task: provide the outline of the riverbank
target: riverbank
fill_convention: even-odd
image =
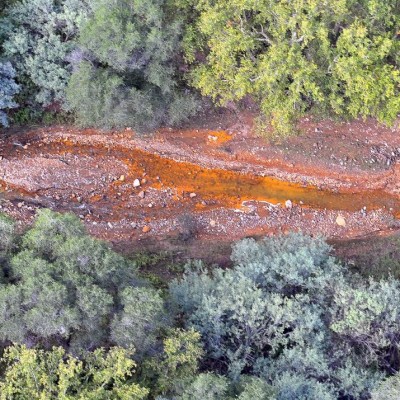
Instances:
[[[251,133],[251,116],[223,114],[198,127],[189,126],[181,130],[163,129],[153,136],[138,136],[129,129],[122,132],[102,132],[59,126],[15,132],[0,140],[0,176],[2,191],[1,209],[25,224],[32,220],[37,208],[46,207],[59,211],[71,211],[80,216],[90,233],[113,244],[127,253],[138,250],[185,252],[187,257],[204,257],[211,249],[216,261],[224,262],[230,242],[246,236],[272,235],[292,231],[300,231],[313,235],[320,234],[332,240],[352,239],[372,235],[387,235],[399,230],[400,198],[400,166],[397,162],[400,146],[399,133],[376,125],[373,121],[346,123],[301,121],[300,127],[303,133],[279,143],[269,143]]]

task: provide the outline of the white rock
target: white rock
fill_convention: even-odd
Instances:
[[[135,179],[133,183],[133,186],[136,187],[140,187],[141,184],[139,179]]]
[[[287,200],[285,203],[285,207],[288,209],[291,209],[293,205],[291,200]]]
[[[346,225],[346,221],[344,217],[340,215],[338,215],[336,219],[336,224],[342,227],[345,227]]]

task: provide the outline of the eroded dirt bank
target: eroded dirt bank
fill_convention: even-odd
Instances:
[[[110,241],[127,252],[136,248],[169,249],[190,248],[189,256],[199,257],[210,251],[223,253],[224,244],[245,236],[273,234],[292,230],[324,235],[329,238],[351,238],[399,230],[400,204],[400,165],[396,162],[400,152],[399,132],[379,128],[372,122],[347,124],[319,123],[306,120],[302,122],[303,135],[272,146],[249,133],[249,126],[240,121],[215,124],[218,131],[208,128],[176,131],[164,130],[152,138],[138,137],[130,131],[108,133],[59,127],[34,130],[4,137],[0,142],[1,209],[24,222],[31,220],[37,207],[49,207],[55,210],[75,212],[84,221],[90,233]],[[193,235],[198,237],[194,244],[190,239]]]

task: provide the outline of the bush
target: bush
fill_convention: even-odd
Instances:
[[[15,71],[10,62],[2,63],[0,61],[0,124],[5,127],[9,127],[9,123],[7,115],[5,111],[11,109],[18,107],[18,105],[13,99],[15,95],[19,92],[20,88],[16,83],[14,79],[15,77]]]
[[[80,43],[86,60],[78,66],[70,82],[68,90],[68,99],[71,109],[76,111],[79,124],[111,128],[115,127],[130,126],[140,130],[152,129],[164,123],[177,123],[193,113],[196,107],[193,97],[187,94],[177,79],[180,45],[181,25],[176,13],[165,0],[157,0],[145,1],[113,0],[111,5],[109,1],[97,0],[94,15],[83,27],[80,37]]]

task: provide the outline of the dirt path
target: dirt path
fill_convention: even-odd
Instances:
[[[140,249],[187,251],[189,256],[200,257],[208,252],[223,256],[226,243],[244,236],[274,234],[291,230],[323,235],[329,238],[352,238],[374,234],[379,235],[400,229],[400,165],[396,162],[400,154],[399,133],[379,127],[372,122],[343,124],[305,120],[301,122],[302,135],[278,144],[271,145],[249,133],[251,129],[245,115],[240,121],[222,116],[220,121],[210,121],[217,130],[207,127],[177,131],[163,130],[153,137],[137,137],[130,131],[106,133],[62,127],[39,129],[11,135],[0,140],[0,155],[1,209],[23,222],[31,221],[38,207],[47,207],[61,211],[71,211],[80,216],[92,234],[109,241],[126,251]]]

